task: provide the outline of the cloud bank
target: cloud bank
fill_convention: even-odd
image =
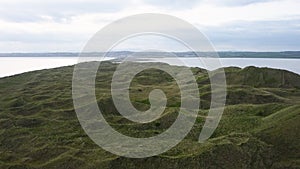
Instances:
[[[164,1],[154,0],[131,0],[127,1],[115,0],[110,1],[98,0],[58,0],[46,1],[24,0],[0,1],[0,52],[55,52],[66,51],[79,52],[90,37],[104,26],[117,19],[135,14],[151,12],[152,13],[162,13],[176,16],[193,24],[203,32],[212,42],[217,50],[238,50],[267,51],[300,50],[300,37],[300,1],[296,0],[198,0],[185,1],[177,0],[173,1],[169,0]],[[148,46],[155,47],[155,44],[160,47],[164,46],[169,50],[184,50],[168,41],[160,39],[145,37],[120,46],[117,50],[142,50]]]

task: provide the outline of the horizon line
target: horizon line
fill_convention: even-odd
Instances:
[[[216,52],[233,52],[231,53],[239,52],[243,52],[264,53],[275,53],[292,52],[300,52],[300,50],[290,50],[272,51],[263,51],[239,50],[229,50],[211,51],[167,51],[139,51],[125,50],[121,50],[119,51],[115,51],[101,52],[97,51],[91,52],[81,52],[63,51],[57,51],[39,52],[0,52],[0,56],[2,54],[71,54],[88,53],[98,53],[123,52],[140,53],[170,53],[168,52],[177,53],[188,53],[195,52],[199,53]]]

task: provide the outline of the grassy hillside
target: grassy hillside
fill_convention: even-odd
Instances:
[[[209,79],[206,71],[198,68],[191,68],[199,86],[201,101],[201,109],[195,125],[189,134],[180,144],[163,154],[153,157],[141,159],[134,159],[117,156],[105,151],[92,142],[82,129],[77,119],[73,106],[71,90],[73,66],[59,68],[31,72],[0,79],[0,168],[22,168],[45,169],[56,168],[61,169],[74,168],[143,168],[156,169],[161,168],[166,169],[180,168],[184,169],[215,168],[272,168],[276,169],[291,168],[300,168],[300,122],[300,76],[287,71],[264,68],[248,67],[243,69],[237,68],[226,68],[227,88],[227,98],[225,111],[217,129],[209,140],[202,144],[197,142],[199,135],[210,105],[210,88]],[[111,77],[117,65],[109,62],[102,62],[96,80],[96,90],[97,102],[109,124],[123,134],[136,137],[147,137],[159,134],[172,125],[178,114],[180,103],[180,95],[178,87],[170,75],[158,70],[150,69],[139,73],[133,80],[130,87],[130,95],[132,103],[138,110],[146,110],[150,107],[148,97],[150,91],[157,88],[163,89],[168,99],[167,107],[161,118],[153,122],[145,124],[138,124],[123,118],[114,107],[110,92]],[[147,64],[158,64],[156,63],[143,63]],[[214,76],[218,76],[217,70]]]

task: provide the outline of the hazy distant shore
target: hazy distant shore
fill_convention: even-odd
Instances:
[[[78,63],[78,57],[0,57],[0,78],[3,77],[14,75],[26,72],[37,70],[54,68],[73,65]],[[300,74],[300,59],[282,58],[219,58],[222,67],[238,67],[243,68],[248,66],[265,67],[288,70],[295,73]],[[194,67],[207,68],[200,59],[196,57],[178,57],[180,58],[172,57],[164,57],[162,58],[148,57],[146,58],[139,58],[133,60],[140,62],[160,62],[167,63],[171,65],[185,66]],[[115,61],[119,59],[112,57],[107,57],[103,60],[108,60]],[[219,67],[214,67],[214,69],[221,68]]]
[[[230,51],[221,51],[217,53],[220,58],[269,58],[300,59],[300,51],[292,51],[272,52],[250,52],[252,51],[246,52],[242,51],[242,52],[238,51],[234,52]],[[121,51],[115,51],[106,53],[107,58],[108,57],[118,57],[116,58],[123,57],[131,56],[146,57],[174,57],[175,55],[178,57],[196,57],[200,56],[207,57],[215,56],[215,53],[209,52],[171,52],[171,54],[168,52],[141,52]],[[0,53],[0,57],[76,57],[80,56],[95,57],[100,56],[104,53],[98,52],[83,53],[71,52],[54,52],[49,53],[45,52],[47,53]]]

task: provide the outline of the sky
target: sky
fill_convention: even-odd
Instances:
[[[300,50],[300,0],[188,0],[125,0],[53,0],[49,1],[31,0],[11,0],[7,1],[0,1],[0,53],[13,52],[80,52],[89,39],[98,31],[106,25],[118,19],[135,14],[148,13],[158,13],[172,15],[191,23],[204,33],[218,51],[277,51]],[[115,50],[144,50],[147,48],[163,48],[166,50],[174,50],[183,51],[184,49],[177,46],[168,40],[158,37],[152,37],[146,36],[124,42]]]

